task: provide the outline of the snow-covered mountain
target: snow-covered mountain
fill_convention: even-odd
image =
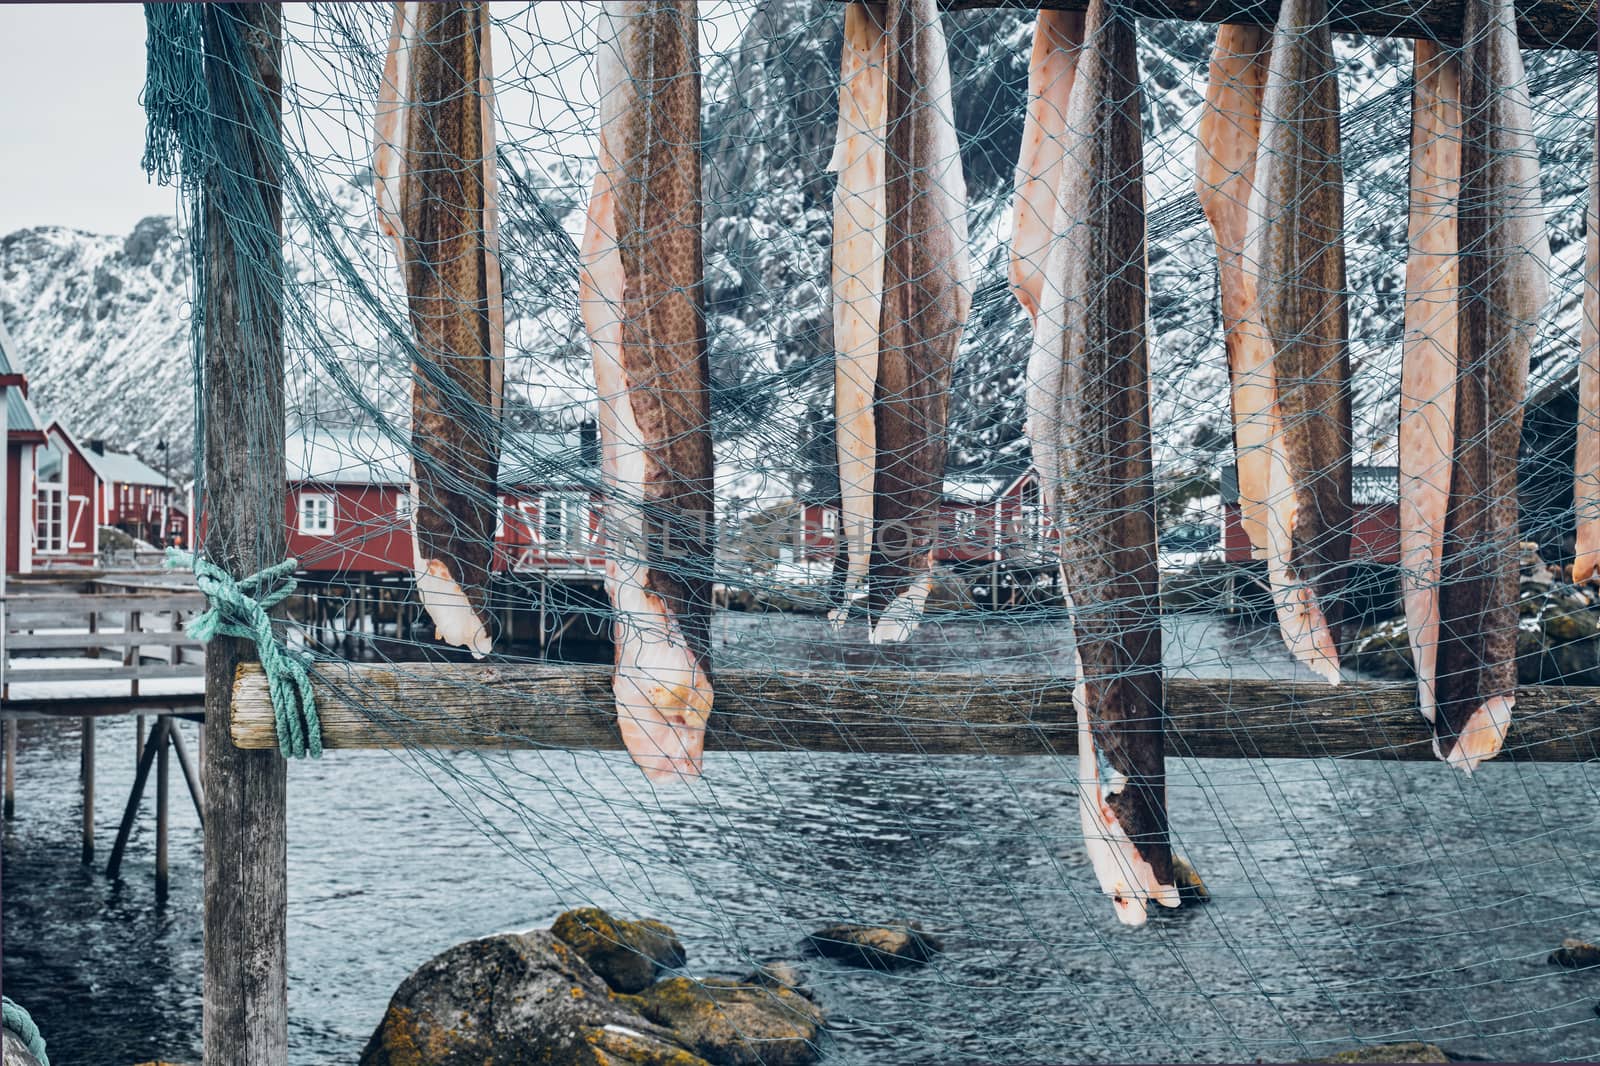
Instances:
[[[811,456],[800,480],[828,480],[815,440],[827,434],[833,365],[827,267],[833,178],[825,170],[834,137],[841,11],[829,0],[760,4],[740,37],[706,63],[705,155],[707,291],[716,427],[725,490],[749,498],[790,483],[796,455]],[[0,306],[41,405],[79,430],[148,452],[159,437],[171,439],[175,461],[188,456],[193,412],[188,352],[187,252],[172,220],[151,217],[124,239],[43,227],[0,238]],[[1153,326],[1153,407],[1160,465],[1173,473],[1210,468],[1228,452],[1230,434],[1212,245],[1192,189],[1195,129],[1214,28],[1194,23],[1141,23]],[[403,306],[390,251],[374,226],[364,141],[354,137],[342,154],[299,146],[318,174],[286,206],[293,284],[287,337],[291,418],[301,422],[404,420],[409,401]],[[952,407],[952,463],[975,466],[1023,454],[1021,385],[1029,329],[1004,280],[1012,171],[1020,138],[1032,14],[989,9],[947,15],[959,137],[969,194],[975,300],[959,356]],[[1392,456],[1404,273],[1410,49],[1403,41],[1340,37],[1339,46],[1347,188],[1347,250],[1359,459],[1384,461]],[[576,233],[593,161],[553,162],[540,130],[521,126],[502,138],[503,228],[509,339],[508,404],[514,419],[575,420],[593,400],[576,297]],[[1576,351],[1576,299],[1582,255],[1582,205],[1595,112],[1591,58],[1553,51],[1528,57],[1543,157],[1556,297],[1535,368],[1536,389],[1568,378]],[[352,97],[347,129],[368,129],[367,103]],[[375,50],[384,28],[346,27]],[[515,91],[516,71],[502,68],[503,94]]]
[[[28,374],[33,402],[45,417],[59,417],[81,437],[101,437],[155,460],[157,440],[170,440],[175,471],[186,467],[193,430],[187,294],[188,252],[171,218],[153,217],[143,220],[125,237],[95,235],[59,227],[30,228],[0,238],[0,312],[18,347],[19,368]]]

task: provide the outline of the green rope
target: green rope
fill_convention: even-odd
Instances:
[[[27,1011],[9,998],[0,997],[0,1026],[18,1036],[23,1042],[29,1054],[42,1066],[50,1066],[46,1050],[46,1044],[38,1028]]]
[[[199,4],[146,3],[145,12],[147,27],[147,74],[142,99],[147,115],[146,145],[142,163],[146,173],[164,185],[192,186],[199,181],[207,146],[209,101],[203,63],[202,16]]]
[[[320,757],[322,750],[319,721],[310,678],[311,656],[289,648],[275,636],[269,611],[297,588],[293,575],[298,560],[291,558],[237,581],[219,567],[200,556],[170,547],[166,555],[167,568],[193,570],[198,588],[207,598],[209,608],[186,623],[187,634],[207,644],[219,634],[253,640],[268,682],[280,751],[285,758]]]

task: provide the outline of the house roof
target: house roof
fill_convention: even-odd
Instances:
[[[171,487],[172,482],[132,453],[109,451],[97,452],[92,448],[80,449],[83,457],[103,480],[109,482],[144,486]]]
[[[1398,466],[1354,466],[1352,470],[1352,503],[1356,506],[1375,506],[1398,503],[1399,497]],[[1225,504],[1237,504],[1239,499],[1239,491],[1236,465],[1228,464],[1221,467],[1219,482],[1219,489],[1222,500]]]
[[[411,479],[409,441],[403,436],[398,439],[374,427],[324,428],[293,434],[286,441],[286,462],[290,481],[351,485],[406,485]],[[501,488],[539,484],[583,484],[595,480],[599,471],[579,431],[506,433],[502,438]]]
[[[5,389],[6,405],[6,423],[8,435],[23,432],[42,432],[44,423],[23,391],[15,387]],[[1,318],[0,321],[0,375],[19,373],[15,343]]]

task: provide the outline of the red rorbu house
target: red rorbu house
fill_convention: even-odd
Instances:
[[[29,573],[33,570],[35,521],[34,490],[35,451],[45,443],[44,424],[28,398],[27,377],[16,369],[14,344],[4,324],[0,321],[0,439],[5,441],[5,461],[0,466],[0,565],[0,592],[4,591],[4,573]]]
[[[1373,565],[1391,565],[1399,563],[1399,505],[1398,468],[1393,466],[1357,466],[1352,469],[1352,538],[1349,557],[1352,562]],[[1221,468],[1219,485],[1223,506],[1223,545],[1226,562],[1233,564],[1249,564],[1252,560],[1252,549],[1242,524],[1236,466],[1230,464]]]
[[[414,562],[410,534],[410,460],[406,441],[369,428],[315,431],[291,436],[285,445],[289,480],[286,506],[289,552],[306,572],[410,573]],[[502,469],[494,567],[500,571],[596,571],[603,567],[596,451],[591,428],[579,432],[506,433],[502,440]]]
[[[1039,499],[1037,474],[1025,460],[976,472],[951,473],[947,475],[939,508],[935,554],[936,563],[958,569],[971,569],[999,562],[1005,569],[1032,569],[1049,565],[1045,542],[1049,534]],[[838,541],[838,502],[803,504],[803,537],[807,561],[831,560]]]
[[[132,454],[108,450],[101,439],[82,441],[57,420],[50,424],[36,458],[36,512],[35,561],[37,565],[91,565],[99,561],[98,532],[101,527],[113,527],[148,543],[186,543],[188,514],[174,502],[175,488],[169,479]]]

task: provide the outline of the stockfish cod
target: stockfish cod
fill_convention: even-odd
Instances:
[[[504,351],[504,323],[499,259],[489,22],[484,3],[399,3],[396,8],[376,117],[374,168],[380,227],[393,240],[404,277],[416,350],[413,379],[411,521],[416,588],[440,640],[483,657],[490,652],[488,581],[497,522]]]
[[[884,288],[880,314],[880,348],[874,401],[877,452],[868,593],[872,643],[904,641],[917,629],[932,581],[934,540],[945,471],[949,394],[956,348],[970,308],[966,191],[955,131],[947,47],[934,0],[894,0],[888,5]]]
[[[1059,382],[1051,418],[1035,420],[1034,447],[1051,455],[1059,477],[1043,486],[1060,534],[1062,574],[1070,596],[1078,665],[1074,699],[1078,720],[1080,815],[1090,861],[1121,922],[1140,926],[1151,904],[1179,905],[1165,802],[1162,648],[1149,409],[1145,231],[1140,91],[1133,17],[1101,0],[1091,0],[1066,123],[1067,150],[1058,200],[1071,207],[1050,253],[1036,333],[1034,367],[1054,363]]]
[[[702,300],[700,81],[694,0],[630,0],[605,4],[599,52],[601,103],[600,157],[581,250],[580,301],[594,356],[605,489],[606,585],[614,610],[615,665],[613,687],[622,737],[634,760],[652,780],[697,777],[714,693],[708,664],[713,470],[709,423],[709,379]]]
[[[1457,222],[1460,275],[1454,441],[1441,568],[1440,618],[1433,726],[1435,754],[1468,773],[1500,751],[1514,711],[1520,556],[1517,463],[1531,347],[1548,299],[1548,247],[1544,226],[1538,151],[1532,129],[1532,110],[1511,0],[1469,0],[1465,6],[1461,60],[1461,173]]]
[[[1460,122],[1460,67],[1456,52],[1420,38],[1415,44],[1410,181],[1409,235],[1399,437],[1401,587],[1406,621],[1418,683],[1419,708],[1428,722],[1434,719],[1436,666],[1439,635],[1439,587],[1454,440],[1458,270],[1456,205],[1461,171]]]
[[[1255,276],[1260,322],[1270,345],[1276,430],[1265,508],[1268,571],[1281,634],[1294,657],[1331,684],[1339,683],[1340,595],[1351,536],[1351,419],[1343,238],[1343,179],[1340,159],[1338,86],[1325,0],[1285,0],[1280,8],[1262,100],[1261,132],[1250,204],[1250,229],[1245,262]]]

